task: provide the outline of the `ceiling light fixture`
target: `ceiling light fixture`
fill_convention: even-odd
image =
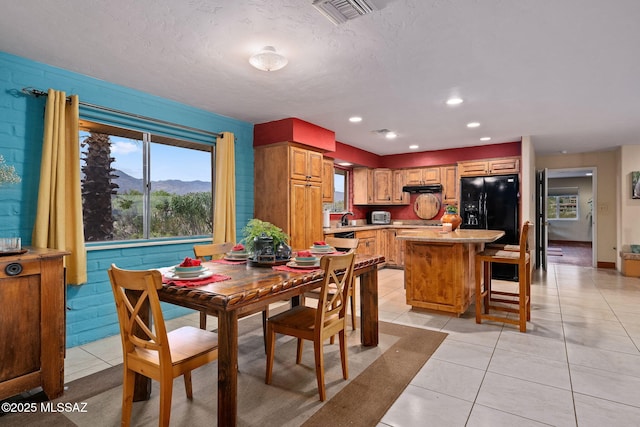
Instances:
[[[354,116],[349,118],[349,121],[353,123],[358,123],[362,121],[362,117],[356,116]]]
[[[481,136],[480,141],[487,141],[491,140],[491,137],[482,137]]]
[[[462,99],[458,97],[451,97],[453,98],[449,98],[446,102],[446,104],[451,106],[458,105],[462,103],[463,103],[463,99]]]
[[[257,69],[265,71],[275,71],[280,69],[287,65],[288,61],[287,58],[282,55],[278,54],[273,46],[265,46],[258,52],[249,58],[249,63]]]
[[[419,148],[419,146],[417,145],[410,145],[409,148],[410,149],[414,150]]]
[[[480,123],[478,122],[471,122],[466,125],[469,128],[475,128],[480,126]]]
[[[387,133],[386,131],[385,137],[388,139],[393,139],[397,137],[397,135],[396,133],[392,131],[388,131]]]

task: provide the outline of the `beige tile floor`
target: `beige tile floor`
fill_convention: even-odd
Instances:
[[[380,320],[447,332],[447,338],[381,420],[379,426],[544,426],[639,426],[640,419],[640,278],[624,278],[616,271],[564,265],[550,265],[547,273],[535,272],[532,288],[532,318],[526,334],[519,333],[514,326],[491,323],[475,324],[473,305],[463,316],[457,317],[410,309],[405,303],[402,270],[383,269],[379,273],[379,306]],[[120,337],[116,336],[67,350],[65,365],[65,380],[70,381],[121,363]],[[199,317],[195,314],[168,321],[170,328],[187,324],[197,326]]]

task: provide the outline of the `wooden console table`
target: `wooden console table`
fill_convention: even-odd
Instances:
[[[0,399],[4,399],[41,386],[49,399],[53,399],[63,394],[65,342],[65,287],[63,257],[69,252],[47,249],[26,248],[28,252],[21,254],[0,256],[0,300],[3,306],[0,315]]]

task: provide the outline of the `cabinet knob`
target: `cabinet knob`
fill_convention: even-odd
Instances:
[[[5,273],[9,276],[15,276],[20,274],[23,270],[23,268],[21,264],[16,262],[17,263],[12,263],[8,264],[5,268]]]

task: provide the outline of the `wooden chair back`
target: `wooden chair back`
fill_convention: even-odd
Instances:
[[[346,327],[346,317],[347,301],[352,289],[353,283],[353,274],[355,253],[351,251],[342,255],[329,255],[322,257],[320,265],[324,272],[324,277],[319,294],[315,326],[316,330],[323,330],[323,336],[332,336],[329,330],[336,327],[338,323],[342,323],[342,328]]]
[[[157,292],[162,285],[161,273],[157,270],[137,271],[122,270],[113,265],[108,271],[113,291],[119,320],[124,357],[131,353],[135,353],[141,350],[157,352],[159,363],[167,363],[172,364],[167,343],[167,333]],[[149,328],[150,324],[154,324],[154,332]],[[151,318],[148,318],[148,309],[150,309]]]
[[[327,236],[324,241],[329,245],[339,250],[352,250],[350,249],[356,250],[359,244],[359,238],[342,238]]]
[[[529,228],[533,225],[530,221],[526,221],[522,226],[520,236],[519,242],[520,260],[524,260],[525,256],[530,253],[529,238]]]
[[[209,259],[219,259],[223,257],[228,251],[229,253],[235,244],[232,242],[226,242],[222,243],[204,244],[193,245],[194,256],[201,261],[205,261]]]

